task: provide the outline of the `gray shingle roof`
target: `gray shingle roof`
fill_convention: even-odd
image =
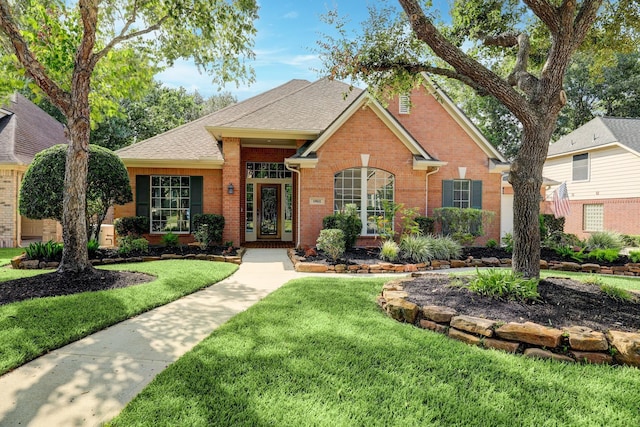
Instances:
[[[19,93],[15,93],[11,98],[9,104],[3,107],[5,115],[0,118],[0,163],[26,165],[30,164],[36,154],[41,151],[54,145],[67,143],[64,133],[63,125]]]
[[[586,151],[601,146],[617,142],[628,147],[633,150],[640,152],[640,119],[632,118],[597,117],[570,133],[561,138],[556,142],[550,145],[548,155],[553,156],[565,153],[579,151]]]
[[[215,138],[206,128],[216,128],[268,130],[300,130],[322,132],[355,100],[362,90],[355,87],[350,93],[348,84],[326,79],[322,79],[312,83],[305,80],[294,80],[261,94],[236,104],[232,105],[172,130],[116,151],[122,159],[160,160],[164,159],[197,160],[207,159],[214,160],[222,160],[222,155]]]

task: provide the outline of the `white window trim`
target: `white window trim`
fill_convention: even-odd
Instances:
[[[577,154],[572,156],[572,160],[571,164],[572,168],[571,172],[572,176],[572,182],[586,182],[590,180],[590,163],[591,157],[589,153],[580,153],[582,154]],[[575,157],[580,156],[582,155],[586,155],[587,157],[586,167],[587,171],[586,178],[584,179],[574,179],[575,163]]]
[[[150,213],[149,218],[149,233],[155,235],[161,235],[171,233],[178,235],[186,235],[191,234],[191,207],[186,208],[188,213],[188,231],[182,231],[171,230],[165,231],[154,231],[153,226],[154,222],[153,217],[154,209],[164,210],[162,207],[156,208],[153,207],[153,189],[157,187],[162,189],[162,186],[153,186],[153,178],[178,178],[182,181],[182,178],[189,178],[189,206],[191,203],[191,176],[185,175],[151,175],[149,189],[150,193],[149,204]],[[175,208],[175,210],[182,209],[180,208]],[[163,208],[171,210],[172,208]],[[178,199],[181,200],[182,196]]]

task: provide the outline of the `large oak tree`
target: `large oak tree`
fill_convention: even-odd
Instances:
[[[510,180],[514,190],[514,226],[513,269],[527,277],[539,277],[540,238],[538,221],[542,170],[551,137],[555,129],[559,113],[568,100],[562,86],[564,77],[572,56],[587,37],[609,39],[613,34],[622,39],[639,20],[637,1],[623,0],[603,4],[603,0],[515,0],[493,1],[471,0],[452,2],[450,24],[439,23],[438,11],[430,9],[430,1],[398,0],[403,13],[385,3],[370,8],[370,18],[363,26],[361,35],[354,37],[348,36],[344,20],[334,13],[329,15],[329,21],[336,25],[342,37],[327,38],[320,42],[329,73],[336,78],[350,78],[366,82],[384,95],[406,91],[416,84],[416,76],[425,72],[457,80],[471,87],[480,95],[493,97],[517,118],[522,127],[522,139],[511,165]]]
[[[110,90],[110,83],[125,82],[134,85],[135,64],[140,56],[168,66],[180,58],[192,58],[199,68],[213,75],[215,81],[220,83],[252,76],[244,61],[252,55],[252,38],[255,33],[254,22],[257,17],[256,0],[80,0],[74,5],[65,0],[42,0],[35,2],[0,0],[0,47],[4,52],[1,65],[6,69],[8,61],[28,77],[66,118],[69,142],[66,164],[62,221],[63,228],[64,252],[58,272],[81,272],[92,268],[88,260],[85,212],[88,154],[92,107],[95,111],[92,95],[96,88]],[[121,67],[108,67],[115,62]]]

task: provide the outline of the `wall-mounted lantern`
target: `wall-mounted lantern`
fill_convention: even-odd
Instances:
[[[234,194],[234,187],[233,183],[229,183],[227,187],[228,194]]]

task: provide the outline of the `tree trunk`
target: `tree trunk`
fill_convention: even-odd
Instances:
[[[86,197],[90,132],[89,103],[88,99],[89,89],[89,79],[86,75],[86,82],[74,86],[79,89],[73,97],[73,104],[70,117],[67,117],[70,140],[66,160],[62,222],[64,243],[62,260],[57,272],[81,272],[94,269],[88,258],[86,218]]]
[[[514,204],[513,211],[514,219],[513,242],[513,270],[527,278],[538,278],[540,270],[540,241],[539,218],[541,197],[542,171],[548,149],[549,142],[555,126],[555,120],[549,120],[545,118],[523,126],[523,135],[522,144],[518,155],[512,165],[509,180],[513,187],[514,193]]]

